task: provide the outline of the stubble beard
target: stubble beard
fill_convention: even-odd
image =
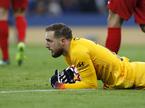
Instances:
[[[56,52],[52,52],[52,57],[56,58],[62,55],[63,53],[63,49],[61,49]]]

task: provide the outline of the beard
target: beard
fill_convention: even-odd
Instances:
[[[62,55],[63,53],[63,49],[60,49],[55,52],[52,52],[52,57],[56,58]]]

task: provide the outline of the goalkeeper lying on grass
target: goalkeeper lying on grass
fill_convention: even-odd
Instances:
[[[123,57],[119,57],[106,48],[89,40],[81,38],[73,38],[71,29],[67,26],[63,24],[59,23],[60,24],[53,24],[47,27],[46,29],[46,33],[45,37],[46,41],[46,47],[50,50],[53,57],[58,57],[62,55],[64,56],[66,61],[70,67],[66,69],[65,68],[62,72],[58,72],[57,69],[55,73],[51,78],[51,84],[53,88],[62,89],[68,89],[66,88],[75,89],[98,88],[97,81],[98,80],[102,80],[103,84],[104,82],[104,87],[109,88],[123,89],[124,88],[145,88],[145,62],[129,62],[128,58]]]

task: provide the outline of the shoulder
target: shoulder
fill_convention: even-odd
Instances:
[[[81,45],[77,45],[75,46],[74,46],[71,52],[71,54],[76,55],[83,55],[87,53],[88,51],[88,50],[85,46]]]
[[[89,51],[87,50],[88,49],[82,46],[80,44],[79,47],[75,47],[72,51],[70,55],[72,62],[79,61],[84,61],[90,59]]]
[[[72,53],[80,53],[82,51],[83,52],[87,50],[88,48],[87,49],[88,44],[87,46],[87,40],[82,38],[80,38],[76,37],[72,39],[71,45],[72,47],[71,46]]]

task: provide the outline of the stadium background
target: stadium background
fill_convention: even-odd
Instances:
[[[28,27],[26,41],[28,43],[44,43],[43,35],[44,37],[45,28],[46,26],[53,23],[62,22],[72,27],[74,35],[77,36],[84,36],[89,37],[89,36],[98,38],[99,43],[104,45],[107,33],[107,17],[108,13],[106,8],[107,0],[30,0],[29,7],[26,15],[28,22]],[[132,18],[122,26],[124,27],[122,31],[123,36],[122,39],[122,44],[136,44],[141,44],[145,43],[144,35],[139,28],[134,22],[134,21],[135,20]],[[15,41],[16,33],[15,35],[14,23],[12,13],[12,11],[10,11],[10,16],[9,21],[10,25],[12,25],[10,33],[10,40],[11,42]]]
[[[45,27],[48,25],[53,23],[62,22],[72,27],[73,32],[74,36],[84,36],[88,38],[92,39],[103,45],[104,45],[106,39],[107,31],[107,18],[108,12],[106,6],[107,0],[28,0],[30,1],[28,9],[26,15],[28,22],[28,27],[26,41],[27,44],[26,49],[26,55],[27,57],[24,63],[21,67],[18,67],[15,60],[16,46],[16,33],[14,24],[14,20],[12,15],[12,11],[10,11],[9,19],[10,29],[10,39],[9,37],[10,44],[11,64],[7,67],[0,67],[0,108],[41,108],[39,107],[48,108],[61,108],[59,107],[68,108],[81,108],[79,107],[88,108],[88,107],[95,108],[109,108],[107,107],[114,108],[114,107],[121,108],[135,108],[137,107],[144,108],[144,99],[145,101],[144,91],[128,90],[103,90],[102,87],[101,82],[99,82],[99,90],[59,90],[61,91],[53,90],[51,87],[48,80],[53,73],[55,69],[63,70],[66,66],[63,57],[56,59],[52,58],[45,47],[45,39],[44,41]],[[132,60],[136,60],[145,61],[145,36],[134,22],[134,18],[132,18],[123,25],[122,36],[122,42],[120,51],[119,55],[128,57]]]

